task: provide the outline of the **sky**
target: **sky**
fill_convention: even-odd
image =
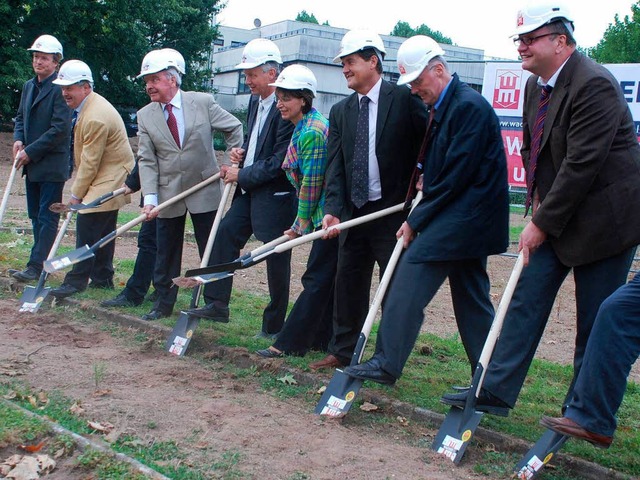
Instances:
[[[285,20],[293,20],[302,9],[315,16],[319,23],[329,22],[331,26],[349,29],[369,28],[381,34],[389,34],[398,21],[406,21],[414,28],[424,23],[430,28],[441,32],[459,46],[483,49],[486,55],[515,59],[519,58],[510,36],[515,28],[517,12],[522,2],[507,0],[446,0],[442,1],[410,0],[367,0],[367,8],[362,8],[362,0],[226,0],[227,6],[217,15],[217,22],[226,26],[251,29],[256,18],[260,19],[263,25]],[[584,0],[563,0],[574,16],[576,41],[580,47],[593,47],[600,41],[606,29],[614,20],[617,13],[622,21],[626,14],[631,16],[631,7],[635,0],[607,0],[591,3]]]

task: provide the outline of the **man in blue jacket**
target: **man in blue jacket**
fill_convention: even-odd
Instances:
[[[392,385],[400,376],[418,335],[424,319],[423,310],[448,277],[457,322],[463,344],[473,369],[478,362],[486,336],[493,320],[494,310],[489,296],[490,284],[486,271],[487,256],[505,251],[508,241],[508,193],[506,159],[498,120],[492,108],[482,96],[450,73],[441,47],[428,36],[416,36],[404,41],[398,52],[399,84],[409,84],[413,93],[418,95],[430,108],[430,120],[418,160],[423,166],[422,180],[417,187],[423,191],[423,198],[397,232],[407,249],[398,265],[385,303],[374,356],[367,362],[343,370],[350,376]]]
[[[57,70],[63,55],[62,44],[52,35],[41,35],[28,50],[32,52],[32,65],[36,76],[25,83],[15,121],[13,155],[17,159],[16,168],[22,167],[25,178],[28,215],[32,223],[34,242],[28,263],[24,270],[9,270],[13,277],[19,281],[26,282],[35,280],[40,276],[43,266],[55,239],[60,214],[49,211],[49,205],[61,202],[64,184],[70,175],[70,159],[69,155],[71,124],[71,112],[63,99],[60,86],[51,83],[57,78]]]

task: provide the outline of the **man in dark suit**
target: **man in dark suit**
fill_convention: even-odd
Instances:
[[[34,240],[29,260],[25,269],[11,271],[13,277],[22,282],[32,281],[38,278],[55,239],[59,219],[59,215],[48,210],[51,204],[61,202],[64,184],[70,174],[70,159],[69,155],[71,124],[71,112],[63,99],[60,86],[51,83],[57,78],[57,69],[63,56],[62,44],[52,35],[41,35],[28,50],[32,52],[32,63],[36,76],[25,83],[15,121],[13,154],[17,161],[16,168],[22,167],[25,178],[28,215],[32,223]]]
[[[519,11],[515,39],[524,69],[532,72],[525,89],[522,156],[527,175],[528,191],[527,206],[532,205],[534,215],[521,234],[520,245],[527,266],[523,271],[511,301],[500,337],[487,371],[477,409],[505,416],[514,406],[562,282],[572,269],[576,286],[577,332],[574,359],[574,376],[563,405],[571,401],[573,386],[581,366],[585,348],[599,307],[605,299],[626,282],[635,247],[640,240],[640,151],[631,114],[618,83],[611,73],[576,50],[571,14],[561,4],[544,2]],[[444,395],[443,403],[462,406],[466,397],[464,393]]]
[[[172,49],[152,50],[144,57],[138,77],[143,79],[151,102],[138,112],[139,136],[139,172],[144,198],[143,210],[151,221],[157,217],[157,248],[154,281],[158,296],[151,311],[142,316],[142,320],[155,320],[172,315],[178,289],[171,280],[179,275],[182,257],[186,216],[188,212],[192,221],[197,245],[201,256],[204,252],[221,197],[220,182],[215,182],[157,213],[154,207],[160,204],[219,172],[213,145],[213,138],[216,131],[223,132],[227,146],[224,159],[228,164],[230,150],[239,145],[242,139],[242,126],[239,120],[216,103],[212,95],[200,92],[190,92],[181,90],[182,76],[186,72],[184,59],[180,53]],[[208,294],[208,288],[204,288],[205,299]]]
[[[349,376],[392,385],[400,375],[417,338],[424,319],[424,309],[448,277],[456,320],[462,341],[473,370],[479,360],[484,342],[493,320],[494,312],[490,297],[490,283],[486,270],[487,256],[505,251],[508,243],[508,192],[506,159],[498,119],[491,106],[480,94],[451,74],[439,45],[429,37],[419,35],[406,40],[398,50],[399,84],[410,84],[412,93],[421,97],[425,104],[430,106],[430,122],[419,160],[423,166],[423,176],[420,187],[424,196],[396,234],[408,248],[395,271],[383,312],[374,356],[367,362],[344,369]]]
[[[341,42],[341,49],[334,62],[341,63],[348,86],[355,92],[333,106],[330,112],[328,150],[330,166],[327,172],[325,214],[322,224],[324,228],[400,203],[404,200],[426,126],[427,119],[425,105],[405,87],[396,86],[382,79],[382,61],[385,51],[382,39],[374,31],[354,30],[346,33]],[[332,368],[348,364],[368,310],[372,275],[375,262],[384,271],[395,244],[395,233],[407,215],[401,212],[362,225],[341,233],[335,294],[334,333],[326,357],[309,365],[311,369]]]
[[[275,87],[268,85],[275,82],[282,62],[278,47],[270,40],[259,38],[248,43],[243,52],[242,62],[236,67],[244,70],[245,77],[252,94],[248,109],[248,130],[243,146],[232,150],[231,160],[242,165],[242,169],[223,167],[222,172],[225,183],[237,182],[233,202],[220,224],[210,261],[211,265],[232,261],[237,257],[253,232],[259,241],[266,243],[282,235],[290,226],[296,214],[297,201],[294,187],[289,182],[281,167],[293,132],[293,123],[282,119],[275,102]],[[261,331],[257,336],[273,338],[283,326],[289,299],[291,251],[267,257],[267,276],[271,300],[264,311]],[[188,310],[190,315],[215,321],[228,322],[232,278],[212,283],[210,296],[204,296],[208,303],[203,308]]]

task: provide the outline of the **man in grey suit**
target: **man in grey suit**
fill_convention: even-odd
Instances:
[[[241,169],[229,169],[222,166],[225,183],[238,182],[231,207],[220,224],[210,263],[211,265],[235,260],[253,232],[257,239],[266,243],[282,235],[290,226],[296,214],[297,198],[294,190],[281,167],[293,132],[293,123],[283,120],[276,106],[274,87],[268,85],[276,80],[282,61],[278,47],[270,40],[259,38],[248,43],[243,51],[242,63],[236,66],[244,70],[245,77],[252,94],[248,109],[248,131],[242,148],[232,150],[232,160],[243,164]],[[271,300],[263,314],[262,330],[257,336],[272,337],[283,327],[289,300],[290,268],[291,251],[267,257],[267,276]],[[212,295],[205,307],[189,310],[190,315],[215,321],[228,322],[232,278],[212,283]]]
[[[51,35],[41,35],[28,50],[32,52],[32,63],[36,76],[25,83],[15,121],[13,154],[17,161],[16,168],[22,167],[25,178],[28,214],[32,223],[34,242],[28,263],[24,270],[10,270],[12,276],[22,282],[32,281],[38,278],[55,239],[59,219],[59,215],[49,211],[49,206],[53,203],[61,202],[64,184],[70,175],[70,159],[69,155],[71,124],[71,112],[63,99],[60,86],[51,83],[57,78],[57,69],[63,56],[63,48],[59,41]]]
[[[576,286],[577,330],[574,360],[574,376],[564,402],[566,406],[573,396],[573,386],[582,364],[585,349],[600,304],[626,281],[636,246],[640,240],[640,151],[631,114],[617,80],[604,68],[577,51],[573,33],[573,18],[564,5],[555,0],[530,5],[519,12],[514,40],[524,68],[533,73],[525,87],[522,158],[527,174],[527,207],[532,206],[532,218],[521,233],[519,247],[523,253],[526,266],[521,275],[507,312],[500,337],[488,368],[477,406],[478,410],[505,416],[515,404],[554,303],[557,292],[568,273],[572,270]],[[443,403],[462,407],[466,398],[464,393],[444,395]]]
[[[230,164],[229,155],[231,149],[240,145],[242,140],[242,125],[238,119],[220,107],[210,94],[182,91],[180,87],[186,64],[179,52],[169,49],[150,51],[143,60],[140,74],[146,85],[146,90],[152,102],[138,112],[139,140],[139,171],[144,199],[143,210],[150,220],[157,217],[157,254],[154,279],[158,297],[151,311],[141,318],[148,320],[154,320],[171,315],[177,296],[177,286],[172,285],[172,278],[179,275],[181,263],[186,212],[190,213],[200,254],[203,254],[221,196],[219,182],[213,183],[157,214],[152,213],[154,207],[219,172],[213,145],[213,133],[218,130],[224,134],[227,147],[225,162]],[[207,287],[204,292],[207,298]]]

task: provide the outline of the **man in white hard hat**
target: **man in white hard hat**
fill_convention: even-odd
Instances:
[[[324,228],[400,203],[405,199],[427,123],[427,117],[425,105],[405,87],[395,85],[382,79],[382,61],[386,52],[381,36],[368,30],[352,30],[343,37],[339,53],[333,62],[342,64],[342,72],[353,94],[334,105],[330,111],[328,152],[330,165],[327,172],[325,214],[322,224]],[[348,364],[369,308],[370,287],[375,263],[384,271],[396,242],[395,234],[407,215],[401,212],[350,229],[341,233],[335,294],[336,300],[333,337],[326,357],[309,365],[312,369],[333,368]]]
[[[57,78],[57,70],[63,55],[63,48],[59,41],[51,35],[39,36],[28,50],[32,52],[32,65],[36,76],[25,83],[15,120],[13,154],[17,161],[16,168],[22,167],[25,180],[28,214],[32,223],[34,240],[29,260],[24,270],[11,270],[12,276],[22,282],[32,281],[38,278],[55,239],[59,219],[59,215],[48,210],[51,204],[61,202],[64,184],[69,177],[69,153],[71,122],[71,113],[64,102],[60,87],[52,83]]]
[[[609,71],[586,57],[577,50],[573,34],[573,16],[561,2],[547,1],[529,4],[518,12],[514,40],[524,68],[533,73],[526,83],[523,112],[523,137],[522,159],[527,173],[527,207],[532,206],[532,217],[520,236],[519,248],[524,254],[525,266],[508,309],[501,334],[487,371],[477,409],[505,416],[514,406],[550,314],[559,288],[572,269],[576,286],[577,330],[574,359],[574,376],[563,405],[571,400],[575,380],[581,368],[584,351],[599,307],[604,300],[626,281],[636,246],[640,240],[640,151],[631,114],[618,82]],[[446,404],[462,406],[466,398],[464,393],[444,395],[443,400]]]
[[[223,161],[228,164],[231,149],[240,145],[242,138],[242,124],[238,119],[218,105],[211,94],[199,92],[190,92],[181,90],[182,76],[185,72],[185,61],[180,53],[171,49],[152,50],[144,57],[138,77],[144,80],[151,103],[138,111],[139,161],[139,170],[144,200],[143,210],[150,220],[157,217],[157,249],[154,282],[158,297],[149,313],[142,316],[143,320],[154,320],[171,315],[177,296],[178,287],[171,280],[180,274],[186,216],[188,211],[192,221],[200,255],[204,253],[209,234],[221,199],[220,182],[214,182],[175,204],[157,213],[152,213],[154,207],[219,172],[219,168],[213,145],[213,138],[216,131],[223,132],[227,146]],[[209,296],[208,285],[204,292],[205,299]]]
[[[276,106],[275,87],[268,84],[276,82],[282,60],[278,46],[270,40],[259,38],[251,41],[244,48],[241,63],[235,67],[244,71],[245,80],[252,93],[248,108],[248,129],[242,148],[233,149],[231,157],[234,162],[240,162],[241,169],[222,167],[225,183],[237,182],[234,198],[230,208],[221,222],[211,257],[210,265],[234,261],[252,234],[259,240],[266,243],[282,235],[290,226],[296,214],[296,193],[281,167],[293,132],[293,123],[283,120]],[[289,298],[291,251],[272,255],[266,258],[268,285],[271,299],[263,313],[262,329],[257,336],[273,338],[278,333],[284,324]],[[212,283],[212,297],[205,307],[188,311],[191,315],[215,321],[229,322],[229,304],[232,287],[232,277]]]
[[[447,278],[449,282],[456,321],[473,372],[480,357],[485,339],[493,321],[494,311],[490,296],[490,283],[486,270],[488,256],[504,252],[507,248],[509,207],[506,157],[498,119],[491,105],[478,93],[450,72],[441,47],[431,38],[419,35],[407,39],[398,49],[397,62],[401,75],[397,84],[406,85],[429,106],[431,119],[424,146],[424,155],[418,160],[423,166],[421,186],[423,197],[396,234],[403,238],[406,251],[401,258],[394,275],[383,310],[374,356],[367,362],[345,369],[345,373],[354,377],[392,385],[399,377],[412,350],[424,320],[424,310]]]
[[[103,97],[93,91],[93,76],[88,64],[78,60],[69,60],[63,64],[54,83],[61,86],[63,98],[72,112],[73,124],[73,156],[76,172],[75,180],[71,188],[70,204],[88,203],[103,195],[119,188],[134,166],[134,158],[123,121],[114,107]],[[113,288],[113,261],[115,242],[111,242],[96,251],[95,257],[76,264],[66,275],[61,286],[51,290],[51,294],[58,298],[68,297],[87,288]],[[130,196],[119,196],[96,208],[79,211],[76,230],[76,248],[93,244],[116,229],[118,209],[130,201]]]

